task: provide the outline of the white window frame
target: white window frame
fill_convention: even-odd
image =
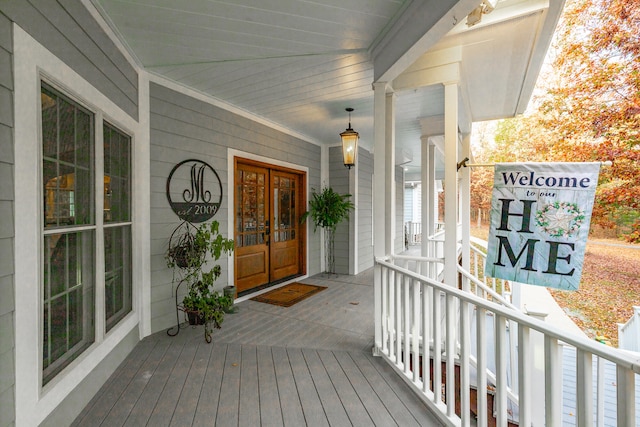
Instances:
[[[148,100],[141,102],[141,119],[137,122],[72,69],[36,41],[15,23],[13,27],[14,50],[15,224],[15,354],[20,356],[15,359],[15,393],[16,425],[40,425],[56,408],[134,329],[139,328],[139,337],[149,334],[149,226],[138,227],[139,222],[148,224],[148,200],[137,196],[137,190],[143,193],[148,186],[148,151],[137,141],[148,141]],[[132,139],[132,198],[133,310],[106,334],[104,314],[104,256],[102,208],[103,167],[96,167],[94,174],[96,182],[96,252],[95,314],[96,335],[94,343],[46,385],[42,387],[42,315],[41,311],[42,263],[42,244],[41,149],[40,84],[42,80],[95,113],[96,144],[95,151],[102,150],[102,129],[103,119],[125,131]],[[148,80],[141,78],[146,84],[140,89],[139,100],[148,95]],[[141,189],[137,188],[136,181],[141,180]]]

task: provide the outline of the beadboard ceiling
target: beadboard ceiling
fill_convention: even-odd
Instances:
[[[375,56],[395,46],[387,40],[417,30],[407,15],[425,0],[147,0],[90,0],[135,60],[149,72],[190,88],[317,144],[338,145],[339,133],[347,127],[346,107],[354,108],[351,124],[360,134],[360,144],[371,151],[373,145],[373,89]],[[559,11],[548,7],[547,0],[501,0],[494,11],[473,27],[467,27],[464,18],[449,17],[451,30],[443,37],[434,35],[419,54],[458,47],[461,51],[460,110],[461,131],[468,132],[470,122],[511,116],[524,111]],[[408,167],[419,167],[421,126],[419,119],[443,114],[444,92],[441,84],[398,90],[396,101],[396,140],[399,162],[407,162]],[[481,1],[432,0],[434,6],[468,11]],[[425,35],[430,29],[417,29]]]

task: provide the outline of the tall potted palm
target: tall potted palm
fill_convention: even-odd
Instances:
[[[354,209],[354,205],[349,199],[351,194],[340,194],[336,192],[330,187],[326,187],[318,194],[314,189],[312,193],[312,198],[309,202],[309,210],[301,216],[301,222],[311,216],[314,226],[314,232],[320,227],[324,228],[325,238],[325,271],[329,274],[335,274],[335,254],[334,250],[335,232],[338,225],[349,216],[349,211]]]

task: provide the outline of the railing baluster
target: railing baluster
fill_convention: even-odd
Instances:
[[[496,425],[502,427],[506,427],[508,422],[507,415],[507,360],[506,329],[506,320],[503,316],[495,314],[494,318],[495,326],[494,330],[495,340],[496,386],[495,384],[496,393],[495,397],[496,403]]]
[[[416,385],[420,380],[420,351],[419,344],[420,312],[420,282],[416,280],[411,280],[413,293],[412,297],[413,315],[411,332],[412,340],[412,358],[413,380]]]
[[[455,346],[456,342],[455,325],[455,318],[456,318],[454,297],[450,295],[446,295],[446,372],[446,385],[445,389],[446,393],[447,415],[451,418],[455,412]]]
[[[432,309],[433,315],[433,328],[434,332],[433,337],[433,379],[434,401],[438,404],[442,402],[442,381],[441,350],[441,321],[442,323],[441,314],[441,291],[434,289],[434,293]]]
[[[577,404],[577,421],[579,426],[593,426],[593,408],[592,389],[593,391],[592,353],[580,349],[576,349],[576,362],[577,376],[576,380]]]
[[[403,297],[402,301],[403,323],[403,350],[404,371],[406,375],[410,374],[411,367],[410,352],[411,337],[410,335],[411,331],[410,322],[411,307],[410,296],[410,278],[404,275],[402,282],[403,289],[402,290]]]
[[[476,307],[476,327],[477,353],[476,357],[477,373],[477,413],[478,411],[477,423],[478,427],[487,427],[488,423],[487,396],[487,363],[486,320],[486,309],[480,307]]]
[[[619,365],[618,364],[616,372],[617,394],[617,425],[623,427],[631,427],[635,426],[635,376],[632,370]]]
[[[429,319],[430,317],[430,310],[429,310],[432,297],[432,287],[424,286],[422,290],[422,305],[423,309],[422,314],[422,319],[423,323],[422,326],[423,331],[422,336],[422,361],[423,383],[423,390],[426,394],[430,389],[430,352],[431,328]]]
[[[530,330],[528,327],[518,324],[518,358],[519,408],[519,426],[530,426],[532,417],[531,410],[531,372],[532,366],[530,342]]]
[[[596,427],[604,427],[604,392],[605,366],[604,361],[602,357],[598,357],[597,360],[597,414]]]
[[[383,353],[388,354],[388,342],[389,334],[387,314],[388,314],[387,304],[388,288],[388,277],[390,270],[382,267],[378,264],[376,264],[376,280],[374,284],[375,290],[376,312],[374,316],[375,321],[380,323],[375,325],[376,335],[376,345],[380,348]]]
[[[466,427],[470,426],[471,409],[470,406],[470,329],[470,315],[469,311],[471,306],[468,302],[460,301],[460,333],[461,337],[460,354],[460,402],[462,426]]]
[[[397,272],[390,270],[388,289],[389,291],[389,316],[388,314],[390,339],[389,346],[389,358],[397,364],[400,362],[397,357],[395,342],[396,344],[397,338],[398,328],[396,324],[395,297],[396,299],[396,280]]]
[[[395,283],[395,322],[396,332],[395,351],[397,363],[404,363],[402,356],[402,332],[403,334],[402,326],[402,285],[404,274],[400,273],[397,273]]]
[[[545,354],[545,418],[547,427],[562,426],[562,378],[561,355],[561,348],[556,339],[545,334],[544,340]]]

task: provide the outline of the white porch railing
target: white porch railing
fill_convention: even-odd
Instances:
[[[512,293],[511,285],[508,281],[485,276],[484,270],[487,248],[487,242],[478,238],[470,237],[470,247],[471,251],[470,256],[470,274],[474,277],[482,282],[502,297],[510,301]],[[478,296],[484,297],[485,296],[477,293]]]
[[[420,222],[406,221],[404,225],[406,235],[407,245],[411,246],[420,245],[422,241],[422,223]],[[431,240],[442,231],[444,230],[444,224],[436,221],[435,226],[435,231],[434,236],[431,236]]]
[[[634,312],[631,318],[624,324],[618,324],[618,347],[622,349],[638,352],[640,352],[640,306],[633,306],[633,310]]]
[[[563,386],[575,387],[577,425],[604,425],[604,369],[599,368],[607,362],[616,369],[616,423],[620,426],[634,426],[636,422],[635,390],[636,374],[640,373],[640,359],[581,337],[568,335],[558,328],[523,314],[516,310],[479,297],[469,291],[471,280],[462,280],[465,291],[429,278],[426,274],[437,269],[427,264],[439,264],[441,259],[399,260],[419,266],[422,275],[383,259],[376,259],[375,274],[375,351],[389,362],[447,425],[470,425],[473,417],[471,411],[477,412],[477,426],[487,426],[490,418],[495,416],[497,425],[506,426],[509,421],[516,421],[522,426],[530,426],[535,417],[543,413],[546,426],[563,425]],[[563,375],[565,370],[560,343],[576,349],[575,379]],[[518,343],[517,357],[511,359],[508,349],[512,340]],[[544,360],[543,374],[533,370]],[[509,372],[516,372],[517,381],[508,378]],[[515,390],[509,390],[509,382],[518,383]],[[461,270],[461,276],[469,279],[470,273]],[[518,333],[509,336],[507,326]],[[494,379],[487,375],[488,370],[496,373]],[[538,340],[544,344],[539,348],[533,344]],[[543,377],[545,387],[537,389]],[[495,291],[495,301],[503,298]],[[477,404],[472,408],[472,393]]]
[[[409,246],[418,245],[422,242],[422,224],[419,222],[406,221],[405,224],[405,231],[407,235],[407,243]]]

